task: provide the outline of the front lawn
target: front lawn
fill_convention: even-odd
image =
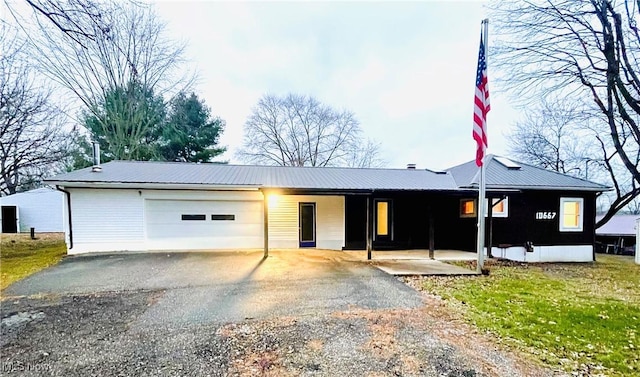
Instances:
[[[32,240],[28,234],[2,234],[0,241],[0,271],[1,275],[0,284],[0,291],[4,289],[15,281],[22,279],[51,265],[58,263],[66,253],[66,246],[64,240],[64,235],[60,233],[42,233],[36,235],[36,240]]]
[[[421,280],[421,288],[446,299],[452,308],[461,309],[463,316],[480,328],[496,335],[507,344],[529,353],[535,358],[551,366],[590,375],[631,376],[640,376],[640,266],[634,264],[632,257],[598,255],[596,263],[574,264],[524,264],[492,261],[488,263],[491,275],[481,277],[429,277]]]

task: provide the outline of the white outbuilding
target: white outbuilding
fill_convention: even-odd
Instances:
[[[640,242],[636,242],[636,248],[635,259],[635,263],[640,265]],[[640,240],[640,218],[636,220],[636,239],[639,240]]]
[[[2,209],[2,233],[29,232],[32,227],[38,232],[65,232],[65,222],[64,193],[50,188],[41,188],[11,195],[0,198]]]

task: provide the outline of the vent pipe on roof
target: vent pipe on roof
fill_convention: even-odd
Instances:
[[[101,166],[100,165],[100,147],[98,142],[92,142],[93,157],[93,161],[92,172],[101,172],[102,170]]]
[[[410,163],[408,164],[407,165],[407,169],[414,170],[416,169],[416,164]]]

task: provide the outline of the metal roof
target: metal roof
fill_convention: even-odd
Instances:
[[[379,169],[297,167],[234,165],[206,163],[112,161],[102,165],[101,172],[93,172],[91,168],[87,168],[49,178],[44,182],[70,187],[84,185],[104,186],[104,184],[116,184],[127,187],[146,184],[184,185],[199,186],[222,186],[268,188],[322,190],[415,190],[419,191],[436,190],[454,190],[458,189],[451,175],[446,173],[440,173],[419,169]]]
[[[217,187],[246,188],[270,188],[299,190],[354,191],[389,190],[424,191],[453,191],[477,189],[479,170],[473,161],[451,168],[444,172],[436,172],[425,169],[374,169],[323,167],[297,167],[233,165],[210,163],[112,161],[102,165],[101,172],[94,172],[91,167],[47,178],[44,182],[68,187],[81,186],[106,187],[144,187],[161,185],[166,188],[202,188]],[[610,189],[603,185],[521,163],[516,164],[520,167],[515,169],[499,162],[490,154],[487,158],[486,175],[487,189],[503,189],[514,190],[527,189],[550,190],[605,191]]]
[[[551,190],[605,191],[611,188],[601,184],[519,162],[515,162],[516,168],[507,166],[499,161],[492,155],[486,156],[485,180],[487,189],[528,189]],[[479,180],[479,170],[474,160],[446,170],[451,173],[458,187],[463,188],[477,187]]]
[[[44,195],[53,193],[55,195],[63,195],[62,193],[58,191],[51,188],[46,187],[42,187],[42,188],[33,189],[28,191],[18,192],[14,194],[3,196],[2,195],[2,200],[6,200],[12,198],[21,197],[29,195],[31,196],[34,195]]]
[[[633,215],[621,214],[619,215],[615,215],[606,223],[602,226],[596,230],[596,234],[604,236],[606,235],[619,236],[634,236],[636,233],[636,221],[640,216],[640,215]],[[598,215],[595,220],[598,221],[604,216]]]

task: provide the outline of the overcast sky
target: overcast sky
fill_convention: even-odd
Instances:
[[[475,145],[471,137],[474,88],[481,20],[488,15],[480,1],[379,2],[156,2],[158,13],[168,24],[171,35],[188,42],[187,54],[199,70],[201,79],[197,91],[216,114],[227,121],[227,127],[221,141],[229,150],[223,157],[234,163],[240,162],[232,155],[242,141],[243,124],[260,97],[266,93],[282,95],[289,92],[310,95],[331,106],[350,110],[355,113],[365,134],[382,143],[382,156],[390,167],[405,167],[407,163],[416,163],[419,168],[443,169],[475,158]],[[504,135],[516,119],[516,113],[492,81],[491,55],[489,57],[489,80],[492,110],[488,115],[490,153],[505,155],[507,148]]]

